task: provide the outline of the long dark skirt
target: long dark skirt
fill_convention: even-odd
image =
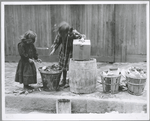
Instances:
[[[15,79],[15,82],[20,82],[22,85],[22,83],[26,85],[30,84],[34,84],[37,83],[37,77],[36,68],[34,63],[30,63],[27,61],[20,60],[17,67]]]

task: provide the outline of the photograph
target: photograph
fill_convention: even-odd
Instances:
[[[1,2],[1,68],[2,110],[2,120],[58,120],[149,120],[149,1],[17,1]]]

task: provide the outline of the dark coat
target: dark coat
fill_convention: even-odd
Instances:
[[[18,82],[22,83],[26,85],[30,84],[34,84],[37,83],[37,77],[36,68],[34,63],[30,63],[29,61],[29,57],[31,59],[36,59],[34,60],[38,59],[38,55],[35,47],[33,43],[27,44],[26,43],[22,41],[23,42],[18,43],[18,49],[21,59],[19,61],[16,72],[15,81]]]

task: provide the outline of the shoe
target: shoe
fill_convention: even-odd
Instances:
[[[28,88],[28,86],[26,85],[24,85],[24,90],[27,90]]]
[[[64,88],[68,88],[69,86],[69,79],[67,79],[66,82],[65,86],[64,87]]]
[[[64,88],[68,88],[69,86],[69,84],[67,82],[64,87]]]
[[[66,79],[62,79],[61,84],[58,86],[62,87],[65,86],[66,82]]]
[[[29,86],[26,87],[30,90],[35,89],[33,87]]]
[[[30,90],[34,89],[34,88],[28,85],[24,85],[24,89],[26,90]]]

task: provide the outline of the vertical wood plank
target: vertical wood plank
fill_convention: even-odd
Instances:
[[[141,6],[142,8],[141,13],[142,23],[140,24],[142,24],[141,28],[142,26],[141,31],[141,40],[140,40],[142,43],[142,48],[141,52],[143,52],[140,54],[145,54],[146,52],[146,46],[147,48],[146,44],[147,46],[146,41],[146,5],[142,4]],[[144,33],[145,33],[145,34],[144,35]]]
[[[87,38],[91,40],[92,46],[92,51],[91,55],[103,57],[113,57],[113,41],[115,37],[115,56],[121,60],[123,56],[122,47],[127,45],[127,52],[123,54],[127,57],[129,55],[146,55],[146,5],[139,4],[137,5],[120,5],[122,4],[115,5],[116,9],[115,10],[115,19],[114,18],[114,5],[107,5],[102,5],[11,5],[6,7],[5,10],[6,13],[5,16],[6,21],[5,26],[5,55],[18,55],[17,48],[17,44],[19,41],[18,37],[29,29],[31,29],[37,33],[38,38],[35,44],[38,47],[50,47],[54,40],[56,34],[53,30],[56,23],[57,25],[62,21],[66,21],[72,26],[80,32],[86,34]],[[113,26],[113,21],[115,20],[115,28]],[[112,33],[114,29],[115,33]],[[47,54],[44,52],[43,50],[43,54]],[[58,52],[55,53],[57,56]]]

